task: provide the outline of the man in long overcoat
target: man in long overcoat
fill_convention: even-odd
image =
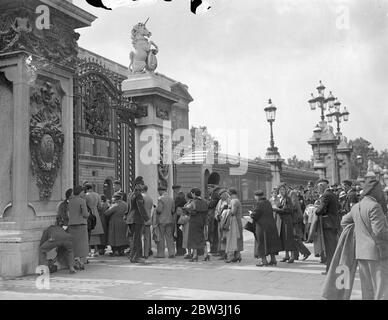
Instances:
[[[260,190],[255,192],[255,200],[257,201],[251,216],[255,223],[255,235],[257,246],[257,255],[261,261],[257,266],[276,265],[277,263],[275,256],[282,249],[280,239],[277,230],[276,223],[274,218],[272,206],[270,201],[266,199],[262,190]],[[265,257],[270,255],[271,259],[268,264],[267,257]]]
[[[127,227],[123,219],[124,215],[128,210],[128,206],[126,202],[122,201],[122,192],[118,192],[113,195],[113,205],[103,213],[107,217],[109,217],[108,236],[108,243],[112,248],[112,255],[117,255],[121,256],[124,255],[124,251],[128,246],[128,242],[126,236]]]
[[[328,270],[337,245],[338,239],[338,234],[340,230],[340,223],[339,202],[336,196],[332,190],[328,188],[328,180],[324,179],[318,180],[318,188],[320,195],[320,203],[315,213],[319,217],[322,224],[324,243],[325,247],[326,259],[326,274]]]

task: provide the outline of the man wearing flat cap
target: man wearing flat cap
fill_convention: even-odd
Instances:
[[[354,205],[349,213],[344,216],[341,223],[344,228],[350,224],[354,224],[355,247],[355,258],[358,262],[361,284],[362,300],[388,300],[388,223],[383,208],[386,207],[386,202],[380,182],[376,180],[366,182],[364,188],[363,197],[360,202]]]
[[[326,265],[326,274],[328,270],[337,245],[338,239],[338,234],[340,231],[340,221],[339,202],[336,195],[334,193],[328,186],[329,185],[329,181],[325,179],[320,179],[317,183],[318,187],[318,191],[320,196],[319,200],[320,204],[318,206],[316,210],[316,214],[320,219],[323,231],[323,237],[325,247]]]

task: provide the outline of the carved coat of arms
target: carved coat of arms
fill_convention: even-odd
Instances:
[[[51,83],[46,82],[41,86],[34,88],[30,98],[31,108],[30,131],[30,145],[32,173],[36,178],[37,185],[39,189],[40,201],[48,201],[52,194],[52,189],[62,162],[64,138],[61,125],[61,99],[60,94],[56,93]]]

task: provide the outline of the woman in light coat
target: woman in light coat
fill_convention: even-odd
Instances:
[[[216,207],[216,218],[218,222],[218,252],[220,256],[221,257],[217,260],[225,260],[227,259],[226,252],[226,230],[223,229],[226,219],[227,215],[229,211],[227,210],[230,204],[230,198],[227,189],[223,189],[219,191],[220,199]]]
[[[84,186],[86,193],[85,198],[87,206],[91,211],[96,218],[96,224],[94,229],[90,231],[90,236],[89,243],[90,247],[94,249],[96,253],[90,253],[90,256],[98,256],[98,246],[101,246],[102,242],[101,241],[101,236],[104,232],[101,219],[99,213],[98,208],[100,204],[100,195],[92,190],[94,189],[91,184],[87,184]]]
[[[226,231],[226,248],[227,258],[226,263],[237,262],[241,262],[241,251],[243,251],[243,240],[242,211],[242,207],[241,203],[237,197],[237,190],[233,188],[229,188],[230,199],[230,204],[229,209],[230,221],[228,231]]]

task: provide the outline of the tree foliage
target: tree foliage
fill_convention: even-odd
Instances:
[[[286,164],[291,167],[299,169],[310,170],[314,169],[313,168],[313,164],[312,161],[308,160],[308,161],[303,160],[299,160],[295,154],[292,158],[288,158]]]
[[[352,179],[356,179],[360,173],[365,176],[368,164],[368,160],[373,160],[377,164],[383,168],[386,167],[388,168],[388,149],[379,152],[370,144],[372,143],[361,137],[350,141],[353,147],[353,151],[351,157],[351,175]],[[357,160],[357,156],[361,156],[362,161],[361,165]]]

